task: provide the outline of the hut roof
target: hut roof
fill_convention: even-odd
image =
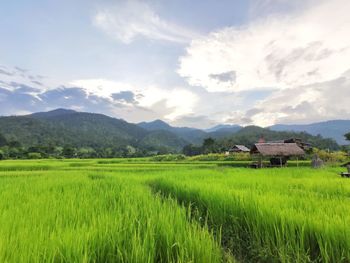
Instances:
[[[228,150],[231,151],[238,150],[244,152],[248,152],[250,151],[246,146],[242,145],[234,145],[233,147]]]
[[[259,154],[263,156],[300,156],[305,154],[305,152],[295,143],[256,143],[251,150],[251,154]]]
[[[350,165],[350,162],[349,162],[342,164],[341,167],[346,167]]]

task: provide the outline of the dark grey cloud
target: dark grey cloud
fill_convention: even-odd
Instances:
[[[41,86],[44,86],[43,83],[40,82],[35,80],[30,81],[34,84]]]
[[[271,53],[266,56],[265,59],[269,69],[275,76],[279,81],[283,76],[284,71],[285,73],[285,68],[291,64],[304,61],[307,62],[314,61],[316,62],[327,58],[337,52],[336,50],[332,50],[328,48],[324,48],[322,41],[315,41],[310,43],[305,47],[298,47],[291,50],[288,55],[282,57],[278,52],[278,50]],[[318,68],[315,69],[306,73],[308,75],[314,75],[318,73]],[[273,45],[273,40],[270,44]]]
[[[222,82],[230,82],[234,83],[236,80],[236,72],[234,71],[229,71],[227,72],[226,72],[218,74],[210,74],[209,76],[210,78],[218,80]]]
[[[32,92],[36,93],[40,92],[40,90],[34,87],[32,87],[28,85],[16,82],[10,82],[6,84],[11,87],[15,90],[20,93],[28,93]]]
[[[13,115],[14,113],[21,112],[29,112],[36,111],[41,109],[41,101],[36,97],[32,95],[21,92],[23,91],[17,90],[11,91],[7,89],[0,88],[0,98],[1,110],[0,114],[3,115]]]
[[[93,95],[89,95],[84,89],[76,87],[68,87],[62,86],[55,89],[49,90],[43,93],[38,95],[42,101],[46,108],[72,108],[84,111],[101,112],[99,113],[111,114],[111,109],[122,108],[125,106],[121,103],[117,103],[105,98]]]
[[[13,76],[15,74],[11,72],[0,68],[0,74],[9,76]]]
[[[14,68],[18,71],[22,73],[25,73],[29,71],[26,69],[20,68],[22,67],[15,66]]]
[[[136,102],[135,99],[136,96],[135,95],[132,91],[120,91],[122,92],[112,94],[112,98],[117,101],[123,101],[129,103],[134,103]]]

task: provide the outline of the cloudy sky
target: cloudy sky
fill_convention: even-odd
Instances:
[[[221,123],[268,126],[277,123],[307,123],[333,119],[350,119],[350,4],[349,0],[184,0],[171,1],[161,0],[60,0],[15,0],[0,2],[0,115],[15,115],[60,108],[68,108],[82,111],[97,112],[134,122],[162,119],[174,125],[206,128]]]

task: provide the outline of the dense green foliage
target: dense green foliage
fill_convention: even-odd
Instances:
[[[346,139],[346,140],[350,141],[350,132],[344,135]]]
[[[101,158],[124,157],[135,157],[150,156],[159,154],[178,153],[183,149],[183,153],[190,156],[201,154],[226,152],[233,144],[243,144],[249,147],[258,141],[261,136],[268,140],[286,139],[296,137],[310,143],[315,147],[322,149],[336,150],[340,148],[335,141],[317,136],[312,136],[306,133],[280,132],[253,126],[242,128],[238,126],[207,132],[196,129],[172,127],[165,123],[160,121],[152,123],[138,125],[129,123],[123,120],[113,118],[100,114],[88,113],[59,109],[53,111],[33,114],[25,116],[0,117],[0,158],[57,158]]]
[[[220,162],[198,162],[178,156],[176,163],[170,155],[167,160],[153,162],[149,159],[46,160],[34,161],[0,161],[0,262],[193,262],[212,262],[233,261],[232,255],[243,262],[350,262],[349,208],[350,181],[339,176],[340,168],[326,168],[318,171],[307,167],[257,170],[245,168],[232,168],[240,162],[229,162],[233,166],[222,166]]]
[[[228,137],[217,139],[209,137],[204,140],[201,146],[190,144],[186,145],[182,151],[184,155],[191,156],[202,154],[215,153],[222,153],[226,151],[236,144],[240,145],[244,145],[250,148],[261,139],[264,139],[266,142],[283,140],[291,138],[299,138],[304,142],[308,142],[314,147],[320,149],[324,149],[333,151],[341,149],[335,141],[331,139],[325,139],[320,136],[313,136],[304,132],[297,133],[295,132],[279,132],[273,131],[255,126],[248,126],[243,128],[237,132]]]

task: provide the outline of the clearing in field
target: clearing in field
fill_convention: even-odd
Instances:
[[[114,159],[110,160],[52,160],[30,161],[4,161],[0,163],[0,262],[234,262],[350,262],[350,246],[349,213],[350,181],[339,176],[340,169],[330,167],[320,170],[313,170],[307,167],[255,170],[230,166],[224,166],[220,163],[208,162],[155,163],[144,159]]]

